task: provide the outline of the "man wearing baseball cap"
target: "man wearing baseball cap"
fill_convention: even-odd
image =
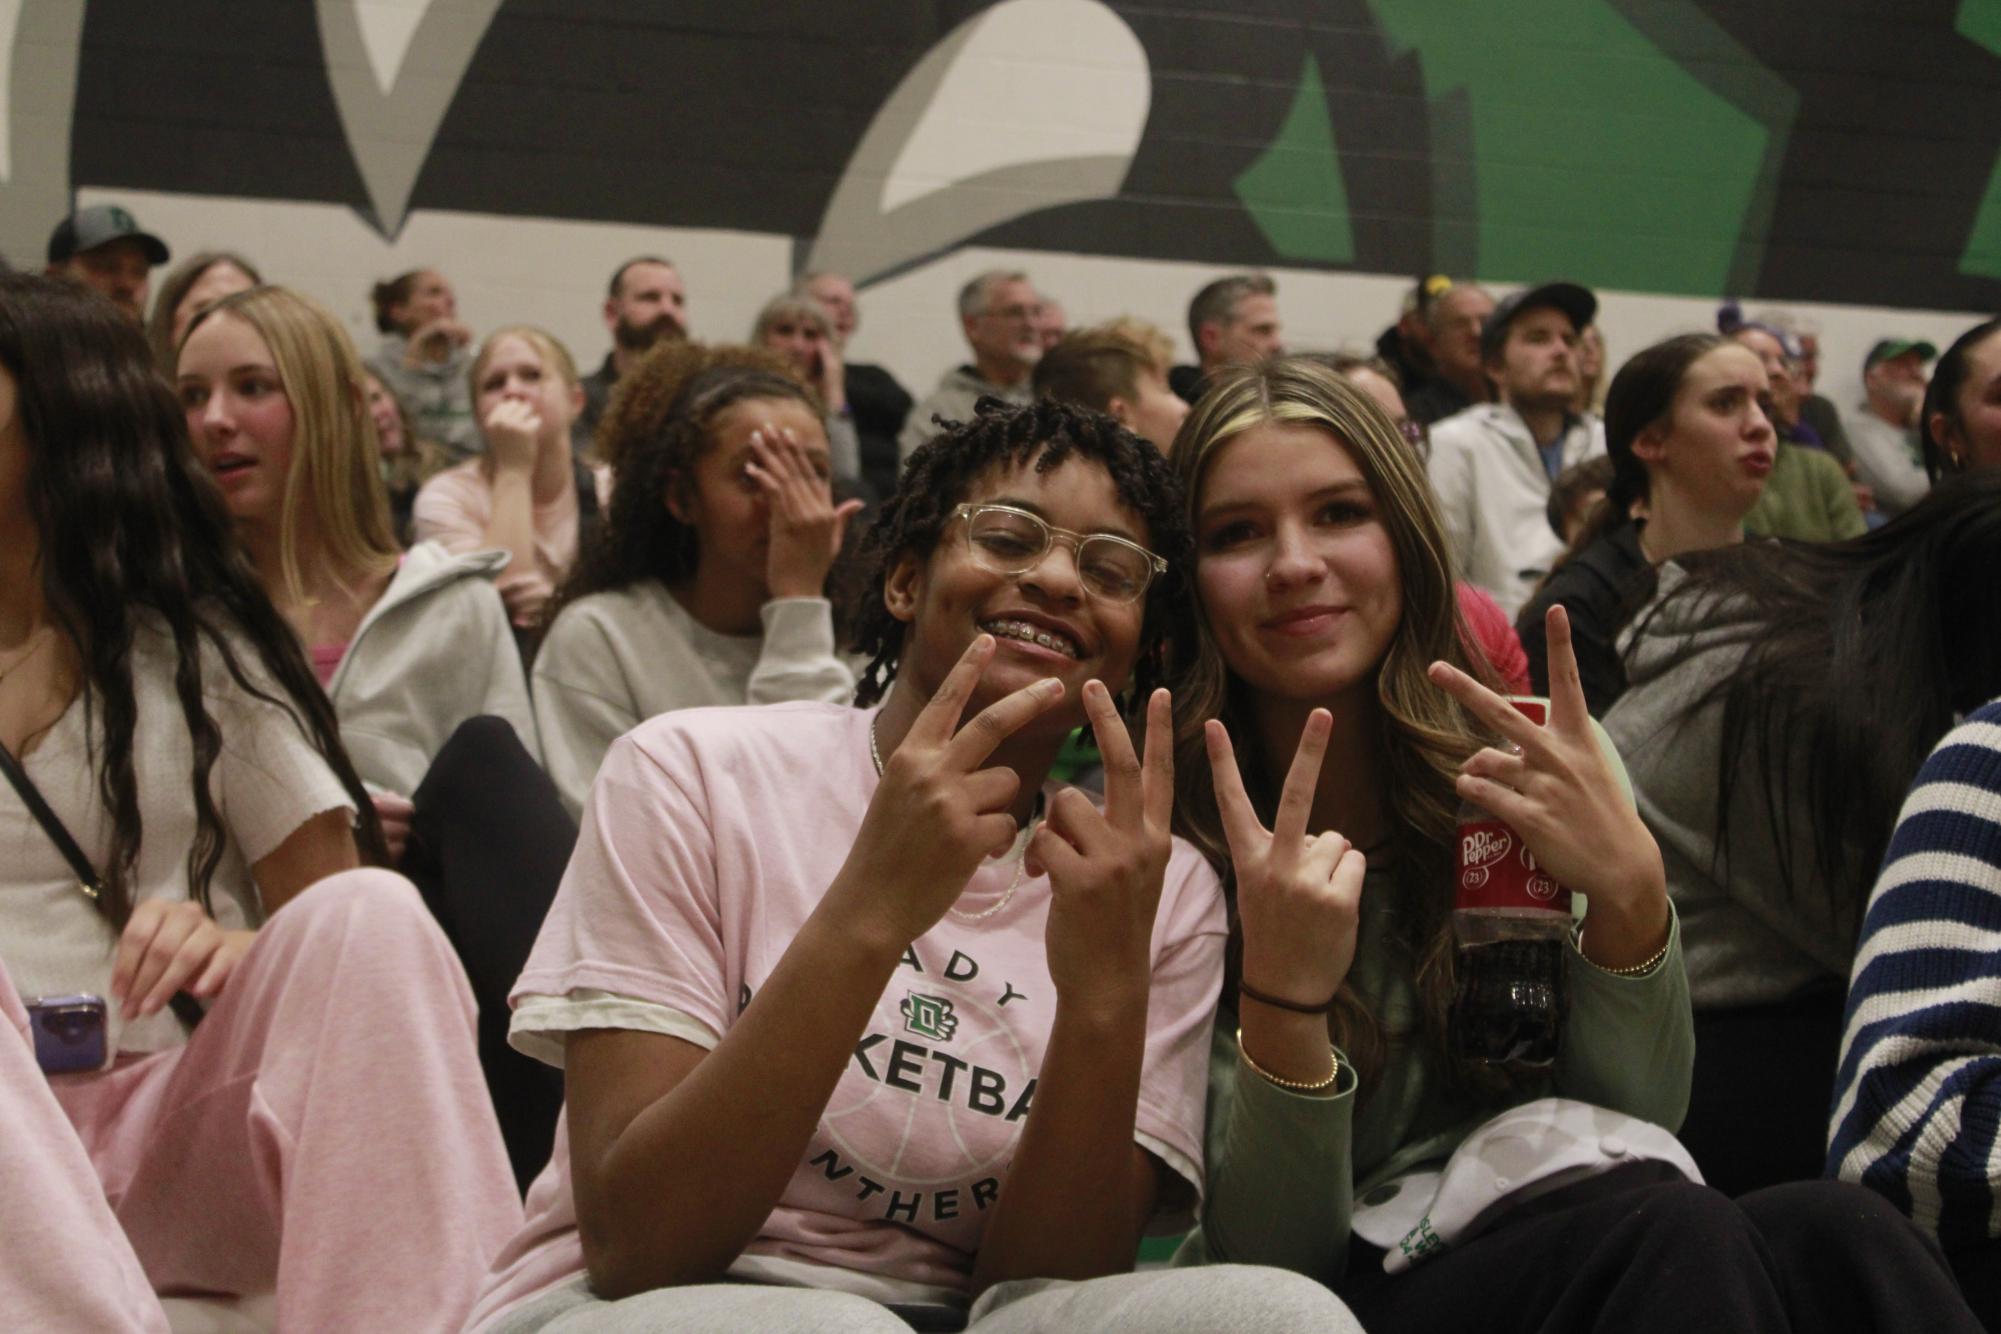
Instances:
[[[1567,467],[1606,452],[1601,420],[1572,411],[1580,379],[1576,355],[1579,333],[1594,320],[1598,305],[1591,291],[1570,282],[1552,282],[1513,293],[1496,305],[1482,327],[1480,347],[1484,372],[1496,388],[1498,402],[1477,404],[1432,425],[1429,469],[1459,576],[1489,592],[1512,619],[1562,552],[1562,542],[1547,523],[1546,511],[1552,480]]]
[[[1876,341],[1865,358],[1862,377],[1867,397],[1854,411],[1842,414],[1859,480],[1872,488],[1878,509],[1891,518],[1919,502],[1930,488],[1918,436],[1918,419],[1927,386],[1926,366],[1937,357],[1937,348],[1930,342],[1893,337]]]
[[[143,320],[151,268],[169,261],[169,249],[159,238],[141,229],[132,214],[119,205],[105,204],[79,209],[56,226],[48,245],[48,273],[67,276],[103,294],[136,322]]]

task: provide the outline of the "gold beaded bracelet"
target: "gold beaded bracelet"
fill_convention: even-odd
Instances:
[[[1237,1031],[1237,1043],[1241,1060],[1255,1074],[1267,1082],[1290,1091],[1306,1093],[1325,1092],[1336,1084],[1340,1073],[1338,1053],[1330,1046],[1330,1072],[1323,1080],[1312,1083],[1289,1080],[1275,1075],[1259,1066],[1243,1046],[1241,1027]]]
[[[1579,954],[1601,971],[1614,976],[1633,977],[1646,975],[1659,966],[1669,951],[1673,936],[1671,930],[1667,941],[1651,956],[1639,964],[1617,968],[1608,967],[1598,964],[1584,953],[1584,941],[1583,926],[1579,925],[1576,944]]]

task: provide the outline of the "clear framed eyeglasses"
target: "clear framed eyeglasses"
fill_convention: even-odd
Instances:
[[[1142,598],[1154,577],[1167,571],[1167,560],[1129,540],[1110,534],[1085,534],[1056,527],[1031,512],[1004,504],[959,504],[951,517],[965,520],[969,553],[977,564],[998,574],[1017,575],[1027,572],[1042,560],[1058,538],[1072,548],[1079,577],[1090,595],[1111,603],[1126,604]]]

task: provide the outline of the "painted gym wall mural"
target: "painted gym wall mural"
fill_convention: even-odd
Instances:
[[[2001,0],[1908,0],[1842,8],[1804,0],[1219,0],[1211,9],[1088,0],[660,0],[1,0],[0,248],[17,264],[38,264],[48,230],[79,186],[343,204],[392,239],[415,209],[713,228],[791,238],[796,262],[882,279],[960,245],[1401,274],[1443,270],[1508,281],[1562,274],[1630,291],[1967,310],[2001,307]]]

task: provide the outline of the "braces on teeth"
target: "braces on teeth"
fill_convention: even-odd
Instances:
[[[998,621],[984,627],[988,632],[1024,641],[1074,657],[1080,656],[1078,647],[1067,638],[1037,629],[1025,622],[1015,621]]]

